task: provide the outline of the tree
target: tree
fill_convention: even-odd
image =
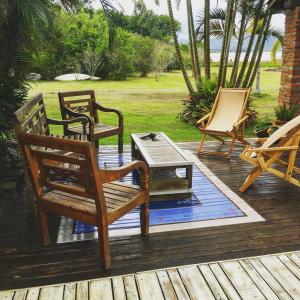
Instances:
[[[171,35],[168,16],[164,15],[157,15],[151,10],[147,10],[146,6],[142,0],[140,0],[135,2],[135,8],[132,16],[126,16],[127,24],[123,28],[131,32],[144,36],[149,36],[154,39],[165,40],[166,37]],[[180,31],[181,27],[179,21],[174,21],[175,23],[176,32]]]
[[[152,66],[155,73],[156,82],[158,79],[161,73],[162,72],[167,69],[173,58],[173,54],[172,47],[166,43],[158,41],[156,41],[154,47],[152,57]]]
[[[83,56],[83,63],[87,71],[90,76],[94,76],[101,63],[101,54],[103,54],[98,52],[94,49],[90,47],[92,46],[88,46],[88,48],[84,51]]]
[[[134,52],[134,61],[133,59],[135,71],[139,72],[141,77],[147,77],[148,73],[152,70],[152,58],[154,46],[155,43],[154,40],[147,36],[146,37],[139,35],[133,35],[132,40]]]

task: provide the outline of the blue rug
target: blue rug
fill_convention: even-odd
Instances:
[[[156,232],[225,225],[259,221],[265,220],[259,215],[215,176],[194,156],[195,165],[193,167],[193,193],[187,197],[186,195],[166,196],[169,198],[156,201],[150,202],[150,232]],[[58,242],[66,242],[96,238],[97,234],[97,230],[94,226],[88,225],[78,221],[62,218],[58,236]],[[139,207],[124,216],[109,227],[111,236],[138,234],[140,225],[139,214]],[[121,166],[131,161],[131,155],[127,153],[121,155],[114,153],[102,153],[99,158],[99,166],[102,168],[109,168]],[[125,177],[122,181],[136,184],[138,179],[135,173]],[[186,170],[178,169],[177,176],[184,176]]]

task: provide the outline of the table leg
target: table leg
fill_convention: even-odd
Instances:
[[[192,166],[187,166],[186,169],[186,177],[188,181],[188,188],[192,188],[192,178],[193,166],[191,165]]]

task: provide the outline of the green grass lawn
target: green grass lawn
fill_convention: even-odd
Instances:
[[[115,108],[120,110],[124,113],[125,133],[125,144],[129,143],[130,139],[130,133],[137,132],[163,131],[175,141],[195,141],[199,139],[199,133],[196,129],[181,122],[177,117],[178,113],[182,110],[182,100],[186,98],[188,93],[184,82],[180,72],[164,73],[157,82],[151,73],[147,78],[132,77],[125,81],[98,81],[93,82],[89,81],[59,82],[54,81],[42,82],[33,85],[30,91],[31,96],[39,92],[43,92],[48,116],[52,118],[61,119],[57,95],[58,91],[93,89],[95,90],[97,99],[103,106]],[[259,119],[272,119],[274,114],[274,108],[277,103],[280,76],[280,72],[267,72],[263,71],[261,75],[261,86],[263,96],[259,98],[255,97],[254,102],[255,107],[259,114]],[[103,113],[100,117],[102,121],[108,124],[116,124],[116,119],[114,114]],[[112,144],[116,143],[116,138],[106,138],[101,141],[102,144]],[[62,134],[61,128],[57,126],[53,128],[53,132]],[[250,127],[248,131],[250,135],[252,131]]]

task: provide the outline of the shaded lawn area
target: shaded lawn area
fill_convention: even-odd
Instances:
[[[130,143],[130,133],[137,132],[164,131],[169,137],[175,141],[195,141],[199,139],[199,133],[196,128],[190,126],[183,123],[177,118],[178,114],[182,109],[182,102],[188,95],[182,76],[180,72],[165,73],[160,77],[159,81],[155,81],[154,75],[150,74],[147,78],[132,77],[125,81],[91,81],[55,82],[57,81],[41,82],[33,85],[30,91],[30,96],[43,91],[47,110],[48,117],[61,119],[60,111],[58,102],[57,91],[95,89],[97,100],[107,107],[115,108],[120,110],[124,113],[125,133],[124,144]],[[259,98],[254,97],[254,105],[259,114],[259,119],[273,119],[274,113],[274,107],[276,106],[279,86],[280,72],[268,72],[262,71],[261,78],[261,87],[263,96]],[[101,114],[100,117],[104,123],[111,124],[116,124],[116,118],[114,114],[108,113]],[[116,144],[116,138],[108,138],[101,140],[101,144]],[[58,126],[53,128],[53,133],[62,134],[62,128]],[[247,128],[248,135],[252,134],[253,128]]]

